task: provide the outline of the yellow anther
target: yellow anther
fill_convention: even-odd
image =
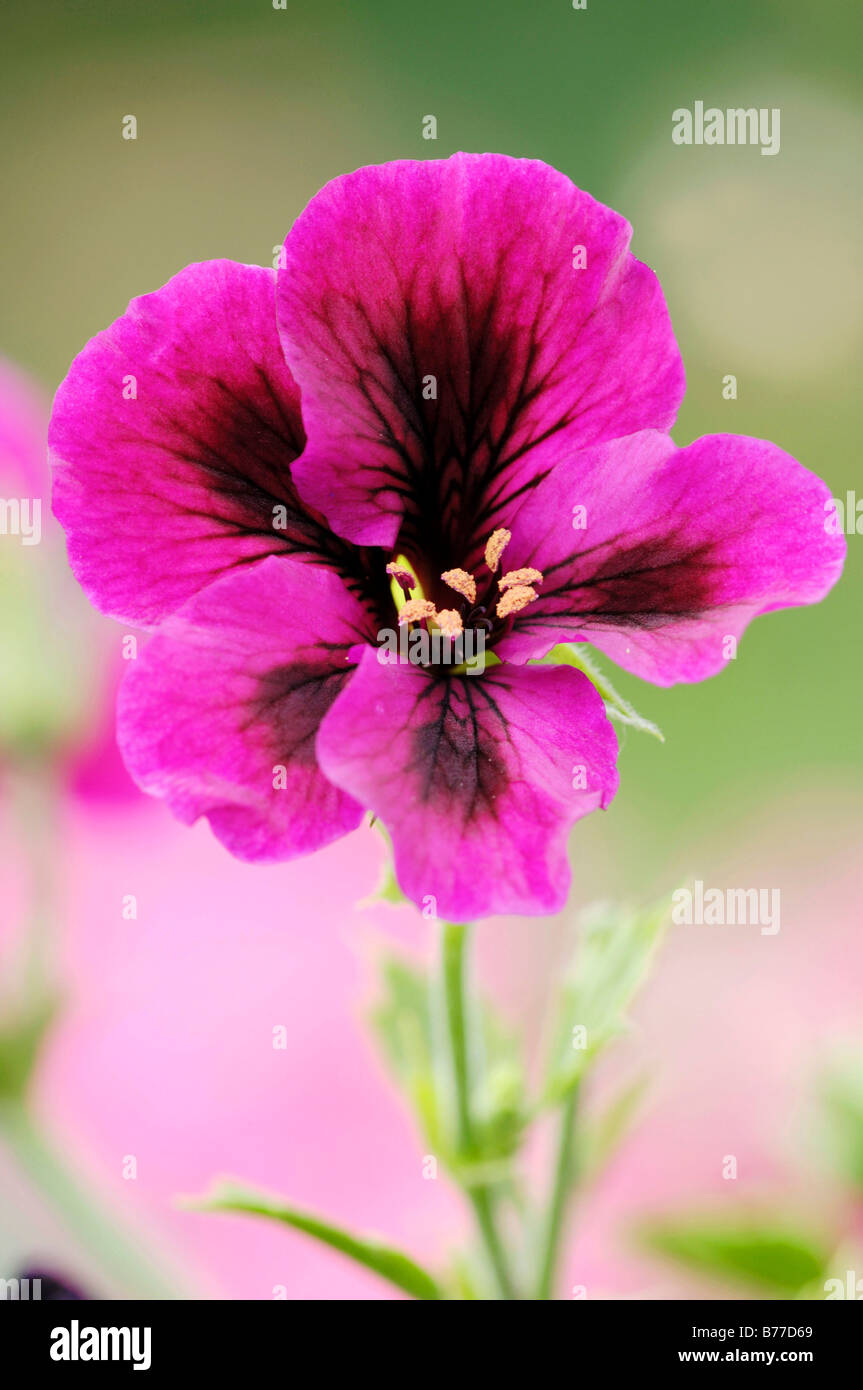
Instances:
[[[461,635],[463,631],[463,626],[461,618],[457,610],[440,610],[434,614],[434,622],[441,631],[448,637],[455,638]]]
[[[498,618],[504,618],[526,607],[538,597],[535,591],[527,585],[517,585],[506,590],[498,602],[496,610]]]
[[[398,614],[398,620],[400,625],[424,619],[434,618],[436,613],[435,606],[431,601],[423,599],[413,599],[407,601],[402,607]]]
[[[492,533],[485,547],[485,563],[493,574],[497,571],[503,553],[511,538],[511,532],[503,528],[499,528]]]
[[[441,579],[452,589],[460,594],[473,604],[476,599],[477,589],[476,582],[473,576],[463,569],[456,568],[446,571],[441,575]]]
[[[503,575],[498,582],[501,590],[523,585],[528,586],[541,583],[543,579],[542,573],[533,567],[525,567],[517,570],[510,571]]]

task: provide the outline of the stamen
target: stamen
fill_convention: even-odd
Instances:
[[[455,610],[442,610],[435,613],[434,620],[438,628],[448,637],[455,638],[460,636],[464,630],[460,614]]]
[[[504,618],[524,608],[539,597],[531,587],[524,585],[515,585],[503,594],[496,607],[496,613],[499,618]]]
[[[503,575],[498,582],[501,590],[523,585],[528,586],[543,582],[543,573],[532,567],[525,567],[517,570],[510,571]]]
[[[473,576],[463,569],[456,568],[446,571],[441,575],[441,579],[452,589],[467,599],[471,603],[475,602],[477,593],[476,581]]]
[[[431,601],[423,599],[412,599],[405,602],[398,615],[399,625],[425,619],[434,618],[436,614],[435,606]]]
[[[496,573],[503,553],[511,538],[511,532],[502,527],[494,531],[486,544],[485,553],[486,564],[492,573]]]

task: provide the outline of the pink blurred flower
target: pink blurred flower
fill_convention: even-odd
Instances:
[[[11,761],[35,753],[58,766],[63,781],[85,796],[123,799],[136,793],[119,755],[114,734],[113,706],[120,675],[119,645],[110,642],[108,625],[97,621],[67,579],[61,534],[50,512],[50,472],[47,462],[48,406],[36,382],[11,363],[0,358],[0,506],[12,501],[11,520],[26,521],[29,536],[16,535],[7,523],[0,538],[2,577],[0,588],[0,640],[4,649],[0,684],[0,762],[8,768]]]

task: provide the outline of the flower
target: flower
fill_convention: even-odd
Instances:
[[[678,450],[668,436],[684,389],[683,369],[656,276],[629,253],[629,224],[542,162],[464,153],[443,161],[392,163],[339,178],[317,195],[288,234],[278,272],[222,261],[187,267],[158,292],[142,297],[78,356],[56,398],[50,438],[56,473],[54,500],[76,575],[98,608],[156,631],[120,692],[119,743],[134,777],[189,823],[203,814],[232,853],[250,860],[283,860],[318,848],[358,825],[366,806],[391,832],[397,877],[407,896],[456,921],[500,911],[550,912],[563,905],[569,881],[566,835],[577,818],[609,803],[617,788],[616,741],[594,685],[572,666],[529,664],[562,642],[592,641],[623,665],[663,685],[717,672],[751,616],[780,606],[816,601],[839,577],[844,543],[823,528],[826,486],[774,445],[717,435]],[[481,675],[444,661],[382,663],[376,642],[399,623],[448,643],[481,631],[490,657]]]

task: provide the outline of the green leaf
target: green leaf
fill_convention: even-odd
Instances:
[[[629,1132],[647,1089],[647,1076],[639,1076],[623,1087],[607,1106],[600,1116],[583,1129],[581,1141],[583,1181],[589,1181],[603,1171]]]
[[[638,1242],[647,1250],[713,1279],[739,1282],[761,1291],[780,1296],[793,1296],[804,1287],[823,1278],[829,1257],[829,1250],[819,1239],[779,1219],[696,1218],[652,1222],[640,1229]]]
[[[585,673],[601,695],[605,704],[606,712],[610,719],[655,737],[661,742],[665,741],[664,735],[656,724],[640,715],[629,702],[622,697],[596,663],[587,653],[587,644],[580,643],[575,645],[563,644],[554,647],[538,664],[564,664],[573,666]]]
[[[474,1115],[476,1156],[479,1163],[493,1165],[514,1155],[519,1149],[527,1121],[526,1084],[520,1041],[487,1001],[483,1001],[480,1007],[479,1027],[482,1046],[482,1058],[472,1096],[472,1110]]]
[[[469,1166],[455,1161],[455,1145],[446,1131],[444,1100],[439,1093],[434,1044],[434,1009],[431,983],[425,973],[400,956],[383,955],[379,967],[383,986],[380,999],[371,1014],[371,1025],[392,1076],[408,1097],[430,1150],[464,1178]],[[501,1171],[496,1165],[517,1151],[526,1121],[524,1073],[517,1041],[489,1005],[481,1004],[479,1026],[483,1047],[470,1098],[475,1123],[474,1146],[469,1162],[483,1172],[490,1166],[497,1175]]]
[[[50,992],[40,992],[19,1015],[4,1020],[0,1025],[0,1102],[21,1099],[26,1093],[46,1035],[56,1018],[59,1010],[59,998]]]
[[[669,909],[667,901],[643,911],[600,903],[581,915],[579,922],[579,943],[571,973],[563,988],[549,1070],[541,1103],[555,1105],[578,1083],[602,1049],[625,1028],[628,1008],[647,976],[649,967],[667,924]]]
[[[426,1141],[434,1151],[441,1153],[445,1145],[435,1079],[432,1039],[432,1018],[429,981],[421,971],[398,956],[388,955],[381,958],[379,965],[383,988],[381,997],[370,1016],[371,1026],[392,1075],[411,1103]]]
[[[485,1077],[476,1091],[474,1114],[476,1131],[475,1140],[478,1158],[481,1163],[490,1164],[513,1156],[519,1149],[527,1118],[525,1103],[524,1072],[519,1062],[500,1059],[488,1065]]]
[[[445,1294],[435,1279],[408,1256],[397,1250],[374,1240],[358,1237],[343,1229],[284,1203],[281,1199],[239,1185],[229,1180],[223,1180],[214,1184],[210,1193],[200,1199],[184,1199],[182,1206],[203,1211],[253,1214],[285,1224],[310,1236],[374,1272],[404,1292],[419,1300],[443,1300]]]

